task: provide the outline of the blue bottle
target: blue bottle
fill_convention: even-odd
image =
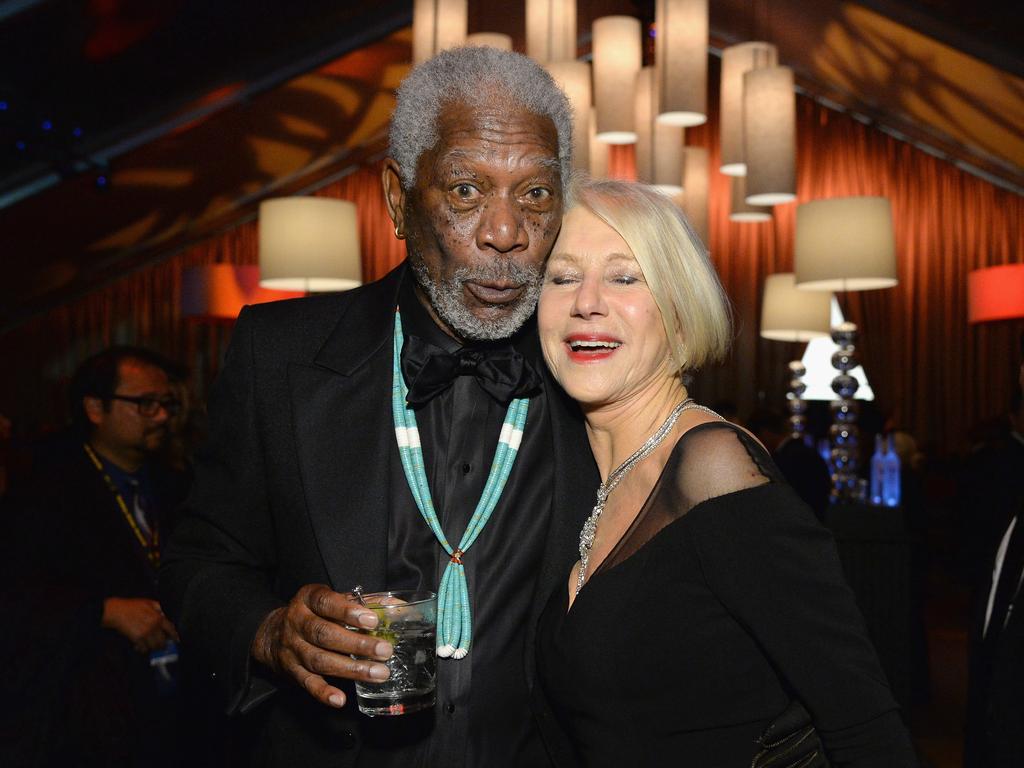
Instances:
[[[900,460],[894,449],[893,435],[888,435],[888,449],[884,461],[884,470],[882,488],[885,506],[896,507],[901,504],[901,465]]]
[[[885,457],[882,436],[879,434],[875,436],[875,449],[870,461],[870,504],[876,506],[881,506],[883,503],[883,484],[885,469]]]

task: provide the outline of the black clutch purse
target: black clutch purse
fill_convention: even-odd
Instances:
[[[751,764],[751,768],[828,768],[829,764],[822,745],[808,712],[798,700],[793,700],[787,708],[771,722],[756,741],[758,751]]]

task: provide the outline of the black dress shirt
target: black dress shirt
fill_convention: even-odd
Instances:
[[[463,660],[438,659],[437,703],[433,709],[411,715],[375,718],[363,728],[364,746],[358,764],[369,767],[394,766],[545,766],[548,761],[530,712],[524,666],[525,629],[551,511],[552,465],[550,458],[552,435],[544,396],[531,397],[524,435],[513,470],[489,522],[463,558],[472,608],[473,640],[469,655]],[[431,494],[442,527],[452,547],[457,547],[482,493],[490,469],[508,404],[495,402],[471,376],[459,376],[451,386],[415,412]],[[438,589],[448,558],[413,501],[399,464],[391,485],[388,539],[387,589]],[[447,351],[457,350],[460,344],[439,329],[416,296],[411,275],[404,279],[399,300],[405,336],[415,335]],[[512,340],[516,348],[536,366],[543,366],[533,319]]]

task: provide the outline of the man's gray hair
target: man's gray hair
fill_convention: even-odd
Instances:
[[[422,153],[433,148],[439,139],[437,124],[442,105],[455,102],[471,107],[488,103],[496,95],[508,103],[552,120],[558,133],[558,155],[563,190],[568,190],[571,168],[572,134],[572,114],[568,99],[549,74],[536,62],[520,54],[487,47],[461,47],[443,51],[415,68],[402,82],[397,93],[397,104],[391,120],[389,154],[400,166],[402,187],[408,190],[415,186],[418,161]]]

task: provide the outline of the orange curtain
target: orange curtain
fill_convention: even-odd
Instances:
[[[971,427],[1008,410],[1019,361],[1018,340],[1024,320],[975,326],[967,324],[966,287],[969,270],[1024,260],[1024,199],[875,128],[802,97],[798,98],[797,203],[822,198],[857,195],[880,195],[891,199],[897,248],[899,285],[891,289],[847,294],[843,311],[860,327],[858,354],[875,392],[878,408],[897,425],[912,432],[925,445],[942,450],[961,448]],[[792,270],[796,203],[776,207],[773,221],[757,225],[729,222],[729,178],[712,170],[710,185],[711,251],[735,308],[738,334],[730,364],[709,374],[712,395],[737,400],[741,414],[762,400],[782,404],[788,376],[785,362],[803,351],[803,347],[762,340],[758,336],[762,284],[767,273]],[[687,132],[687,143],[708,147],[713,170],[719,166],[717,113],[706,125]]]
[[[193,371],[195,388],[204,393],[215,376],[230,336],[230,325],[187,320],[181,317],[179,306],[182,272],[189,267],[209,263],[257,264],[258,252],[257,223],[252,219],[220,235],[171,256],[149,268],[127,275],[111,285],[31,319],[0,338],[0,355],[6,375],[0,377],[0,413],[12,418],[18,433],[32,433],[59,428],[65,417],[64,389],[80,360],[110,344],[140,344],[149,346],[188,366]],[[379,168],[361,168],[317,191],[318,195],[350,200],[357,204],[364,281],[376,280],[404,259],[404,244],[395,239],[384,203]]]
[[[971,426],[1006,409],[1016,377],[1017,338],[1024,327],[1022,320],[969,327],[966,321],[966,275],[971,269],[1021,261],[1024,250],[1024,199],[862,123],[801,97],[798,101],[798,200],[846,195],[885,195],[891,199],[895,222],[900,282],[897,288],[847,295],[848,314],[862,328],[858,351],[882,409],[926,444],[941,449],[957,449]],[[214,373],[231,328],[183,321],[177,308],[182,270],[193,265],[222,262],[252,265],[257,259],[256,224],[251,221],[82,298],[29,321],[0,338],[0,359],[7,375],[0,378],[0,412],[12,416],[23,431],[58,422],[63,412],[62,388],[79,359],[109,343],[146,343],[188,364],[197,372],[199,388],[204,390]],[[687,143],[710,149],[710,250],[734,307],[737,335],[727,364],[699,373],[693,391],[705,402],[732,399],[742,416],[762,401],[781,404],[787,382],[786,361],[803,352],[801,347],[759,339],[758,329],[762,284],[767,273],[791,270],[796,204],[776,207],[774,220],[757,225],[729,222],[729,179],[717,172],[719,153],[716,109],[705,126],[687,130]],[[379,278],[404,258],[404,245],[395,239],[383,202],[378,167],[361,169],[323,188],[317,194],[351,200],[358,205],[365,280]],[[616,148],[610,156],[618,176],[632,173],[631,148]]]

